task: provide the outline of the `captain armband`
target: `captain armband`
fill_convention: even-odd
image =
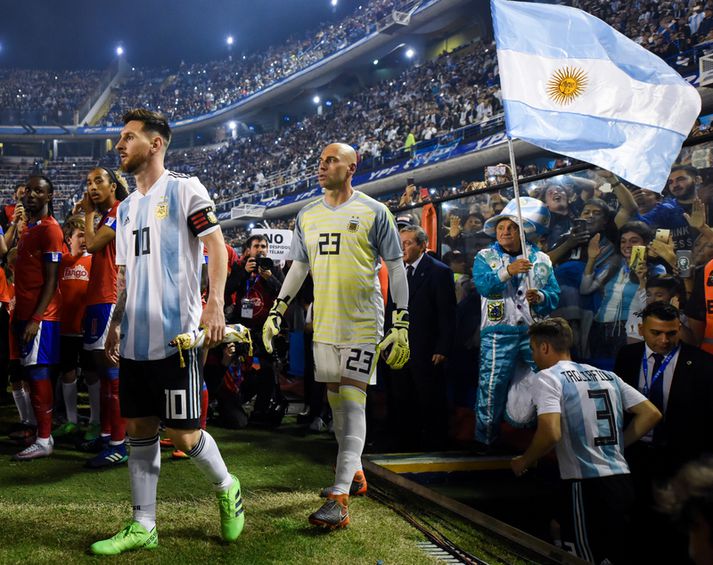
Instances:
[[[188,226],[194,236],[198,236],[210,228],[219,224],[218,219],[212,206],[203,209],[191,214],[188,218]]]

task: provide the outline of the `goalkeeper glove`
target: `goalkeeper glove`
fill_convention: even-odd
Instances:
[[[408,312],[406,309],[397,309],[392,314],[392,326],[386,336],[379,344],[379,350],[384,353],[387,365],[394,369],[401,369],[409,359],[410,355],[408,332],[409,325]]]
[[[283,316],[288,307],[288,303],[278,297],[274,303],[263,326],[262,338],[265,349],[269,353],[273,352],[272,340],[280,332],[280,328]]]

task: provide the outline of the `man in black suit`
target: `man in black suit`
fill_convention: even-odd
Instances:
[[[668,562],[678,562],[685,548],[684,539],[673,540],[665,531],[670,529],[653,510],[653,488],[674,475],[683,464],[713,451],[713,356],[680,340],[680,312],[675,306],[661,302],[653,302],[641,312],[642,321],[638,329],[645,342],[625,346],[620,350],[616,360],[615,371],[623,380],[646,395],[664,415],[663,420],[648,434],[629,448],[625,454],[630,466],[637,496],[638,518],[633,521],[641,526],[640,536],[645,536],[652,560],[669,552]]]
[[[456,301],[453,272],[450,268],[426,253],[427,235],[421,227],[410,225],[400,230],[409,287],[409,340],[411,352],[410,360],[402,370],[391,372],[388,384],[391,424],[399,450],[435,450],[443,447],[447,438],[448,422],[448,407],[444,365],[453,343],[456,323]]]

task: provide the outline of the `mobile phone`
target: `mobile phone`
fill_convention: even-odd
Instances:
[[[634,269],[641,261],[646,261],[646,246],[638,245],[632,246],[632,250],[629,262],[630,269]]]
[[[692,250],[677,250],[676,253],[678,271],[679,277],[683,278],[687,278],[691,276],[692,266]]]
[[[420,197],[423,199],[430,198],[430,194],[428,189],[426,188],[422,188],[418,191],[420,192]]]
[[[407,186],[410,185],[414,185],[415,183],[415,178],[413,177],[408,177],[406,183],[407,181]]]
[[[587,221],[583,219],[574,219],[572,223],[572,229],[571,231],[578,234],[583,232],[586,231],[587,227]]]
[[[661,241],[665,243],[668,243],[670,239],[670,230],[668,229],[662,229],[660,228],[656,230],[655,239]]]

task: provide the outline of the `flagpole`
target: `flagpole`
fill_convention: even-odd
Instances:
[[[519,233],[523,258],[528,259],[527,245],[520,201],[519,184],[512,138],[508,134],[507,138],[510,162],[510,166],[514,192],[517,208],[517,214],[519,222]],[[527,276],[528,286],[532,287],[531,273],[528,271]]]

